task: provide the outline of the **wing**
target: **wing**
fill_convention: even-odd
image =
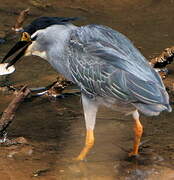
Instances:
[[[91,59],[93,58],[89,56],[87,57],[89,58],[85,57],[86,61],[84,64],[83,61],[74,61],[73,57],[70,61],[70,68],[72,76],[73,81],[77,83],[81,89],[82,93],[86,94],[87,96],[91,98],[95,98],[96,96],[105,97],[117,98],[123,101],[128,101],[131,99],[130,98],[126,92],[126,88],[124,84],[124,76],[123,71],[121,71],[107,64],[101,63],[99,63],[93,59]]]
[[[143,80],[152,80],[156,82],[160,83],[161,86],[163,86],[161,79],[157,73],[151,68],[149,64],[145,58],[124,35],[108,27],[107,27],[100,25],[89,25],[87,26],[83,26],[77,29],[72,35],[72,43],[73,41],[77,45],[83,46],[83,50],[88,54],[99,57],[101,57],[101,59],[117,68],[124,70],[142,79]]]
[[[167,94],[165,91],[164,86],[159,76],[150,66],[146,60],[141,54],[124,35],[107,27],[95,25],[90,25],[79,28],[72,33],[70,42],[73,53],[76,57],[71,58],[71,68],[73,77],[83,90],[87,93],[92,96],[94,94],[102,96],[108,96],[120,98],[121,100],[135,102],[133,101],[137,101],[147,103],[165,103],[169,100]]]

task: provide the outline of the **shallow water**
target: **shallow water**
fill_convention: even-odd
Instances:
[[[133,133],[132,129],[133,123],[131,117],[122,115],[118,113],[105,108],[101,108],[98,114],[95,132],[96,141],[94,147],[84,162],[75,162],[72,160],[80,151],[84,143],[85,135],[85,130],[83,114],[79,96],[69,96],[56,101],[45,98],[36,98],[31,101],[23,103],[17,113],[14,121],[8,131],[8,137],[13,138],[21,136],[28,140],[29,145],[23,145],[0,148],[0,179],[4,180],[8,179],[13,180],[26,180],[36,178],[43,180],[115,180],[119,179],[132,180],[142,180],[146,179],[151,180],[170,180],[174,179],[174,122],[173,113],[163,113],[157,117],[141,117],[144,130],[142,141],[145,141],[141,149],[141,155],[140,159],[131,161],[127,159],[127,153],[131,149],[133,141]],[[148,59],[153,55],[155,56],[165,48],[173,45],[174,36],[172,27],[174,15],[173,16],[174,4],[173,0],[150,0],[142,1],[134,0],[130,1],[126,0],[122,1],[117,0],[113,2],[109,1],[78,1],[74,0],[62,2],[52,1],[42,1],[42,5],[46,4],[47,8],[31,6],[34,1],[17,1],[11,0],[0,4],[1,23],[0,28],[8,34],[8,40],[5,44],[1,45],[0,52],[2,57],[12,45],[20,37],[9,31],[13,25],[17,12],[28,7],[32,8],[31,14],[27,20],[28,23],[34,18],[42,15],[63,16],[74,16],[87,17],[82,21],[76,23],[79,24],[85,24],[94,23],[107,25],[127,35]],[[31,87],[45,86],[51,82],[55,81],[57,74],[47,63],[36,57],[25,57],[16,66],[17,71],[9,77],[10,81],[16,84],[27,84]],[[0,112],[4,110],[12,98],[12,96],[5,93],[1,92],[0,97]],[[173,64],[170,69],[174,69]],[[171,80],[174,75],[170,75]]]

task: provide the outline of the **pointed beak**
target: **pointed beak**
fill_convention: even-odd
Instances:
[[[1,63],[4,63],[7,59],[18,51],[20,52],[9,62],[7,67],[6,68],[10,67],[11,66],[17,62],[21,57],[25,55],[25,52],[28,47],[32,42],[30,36],[27,32],[23,32],[21,40],[15,44],[5,56],[2,61]]]

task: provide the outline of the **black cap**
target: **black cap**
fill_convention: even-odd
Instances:
[[[69,17],[71,18],[65,17],[42,17],[35,19],[31,24],[24,28],[24,31],[29,33],[31,35],[38,30],[43,29],[49,26],[57,24],[62,25],[67,24],[72,21],[78,20],[80,18],[76,17]]]

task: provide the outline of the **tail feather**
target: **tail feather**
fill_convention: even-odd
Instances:
[[[164,105],[162,104],[149,104],[137,103],[133,103],[133,104],[139,111],[148,116],[156,116],[160,114],[160,112],[165,111],[171,112],[172,110],[171,106],[168,104]]]
[[[138,110],[147,115],[152,116],[159,115],[159,113],[163,111],[167,111],[171,112],[171,107],[169,103],[169,96],[164,86],[162,86],[154,81],[144,81],[140,79],[136,78],[138,77],[129,76],[129,78],[127,82],[127,86],[130,91],[132,96],[134,96],[137,100],[137,102],[132,103]]]

